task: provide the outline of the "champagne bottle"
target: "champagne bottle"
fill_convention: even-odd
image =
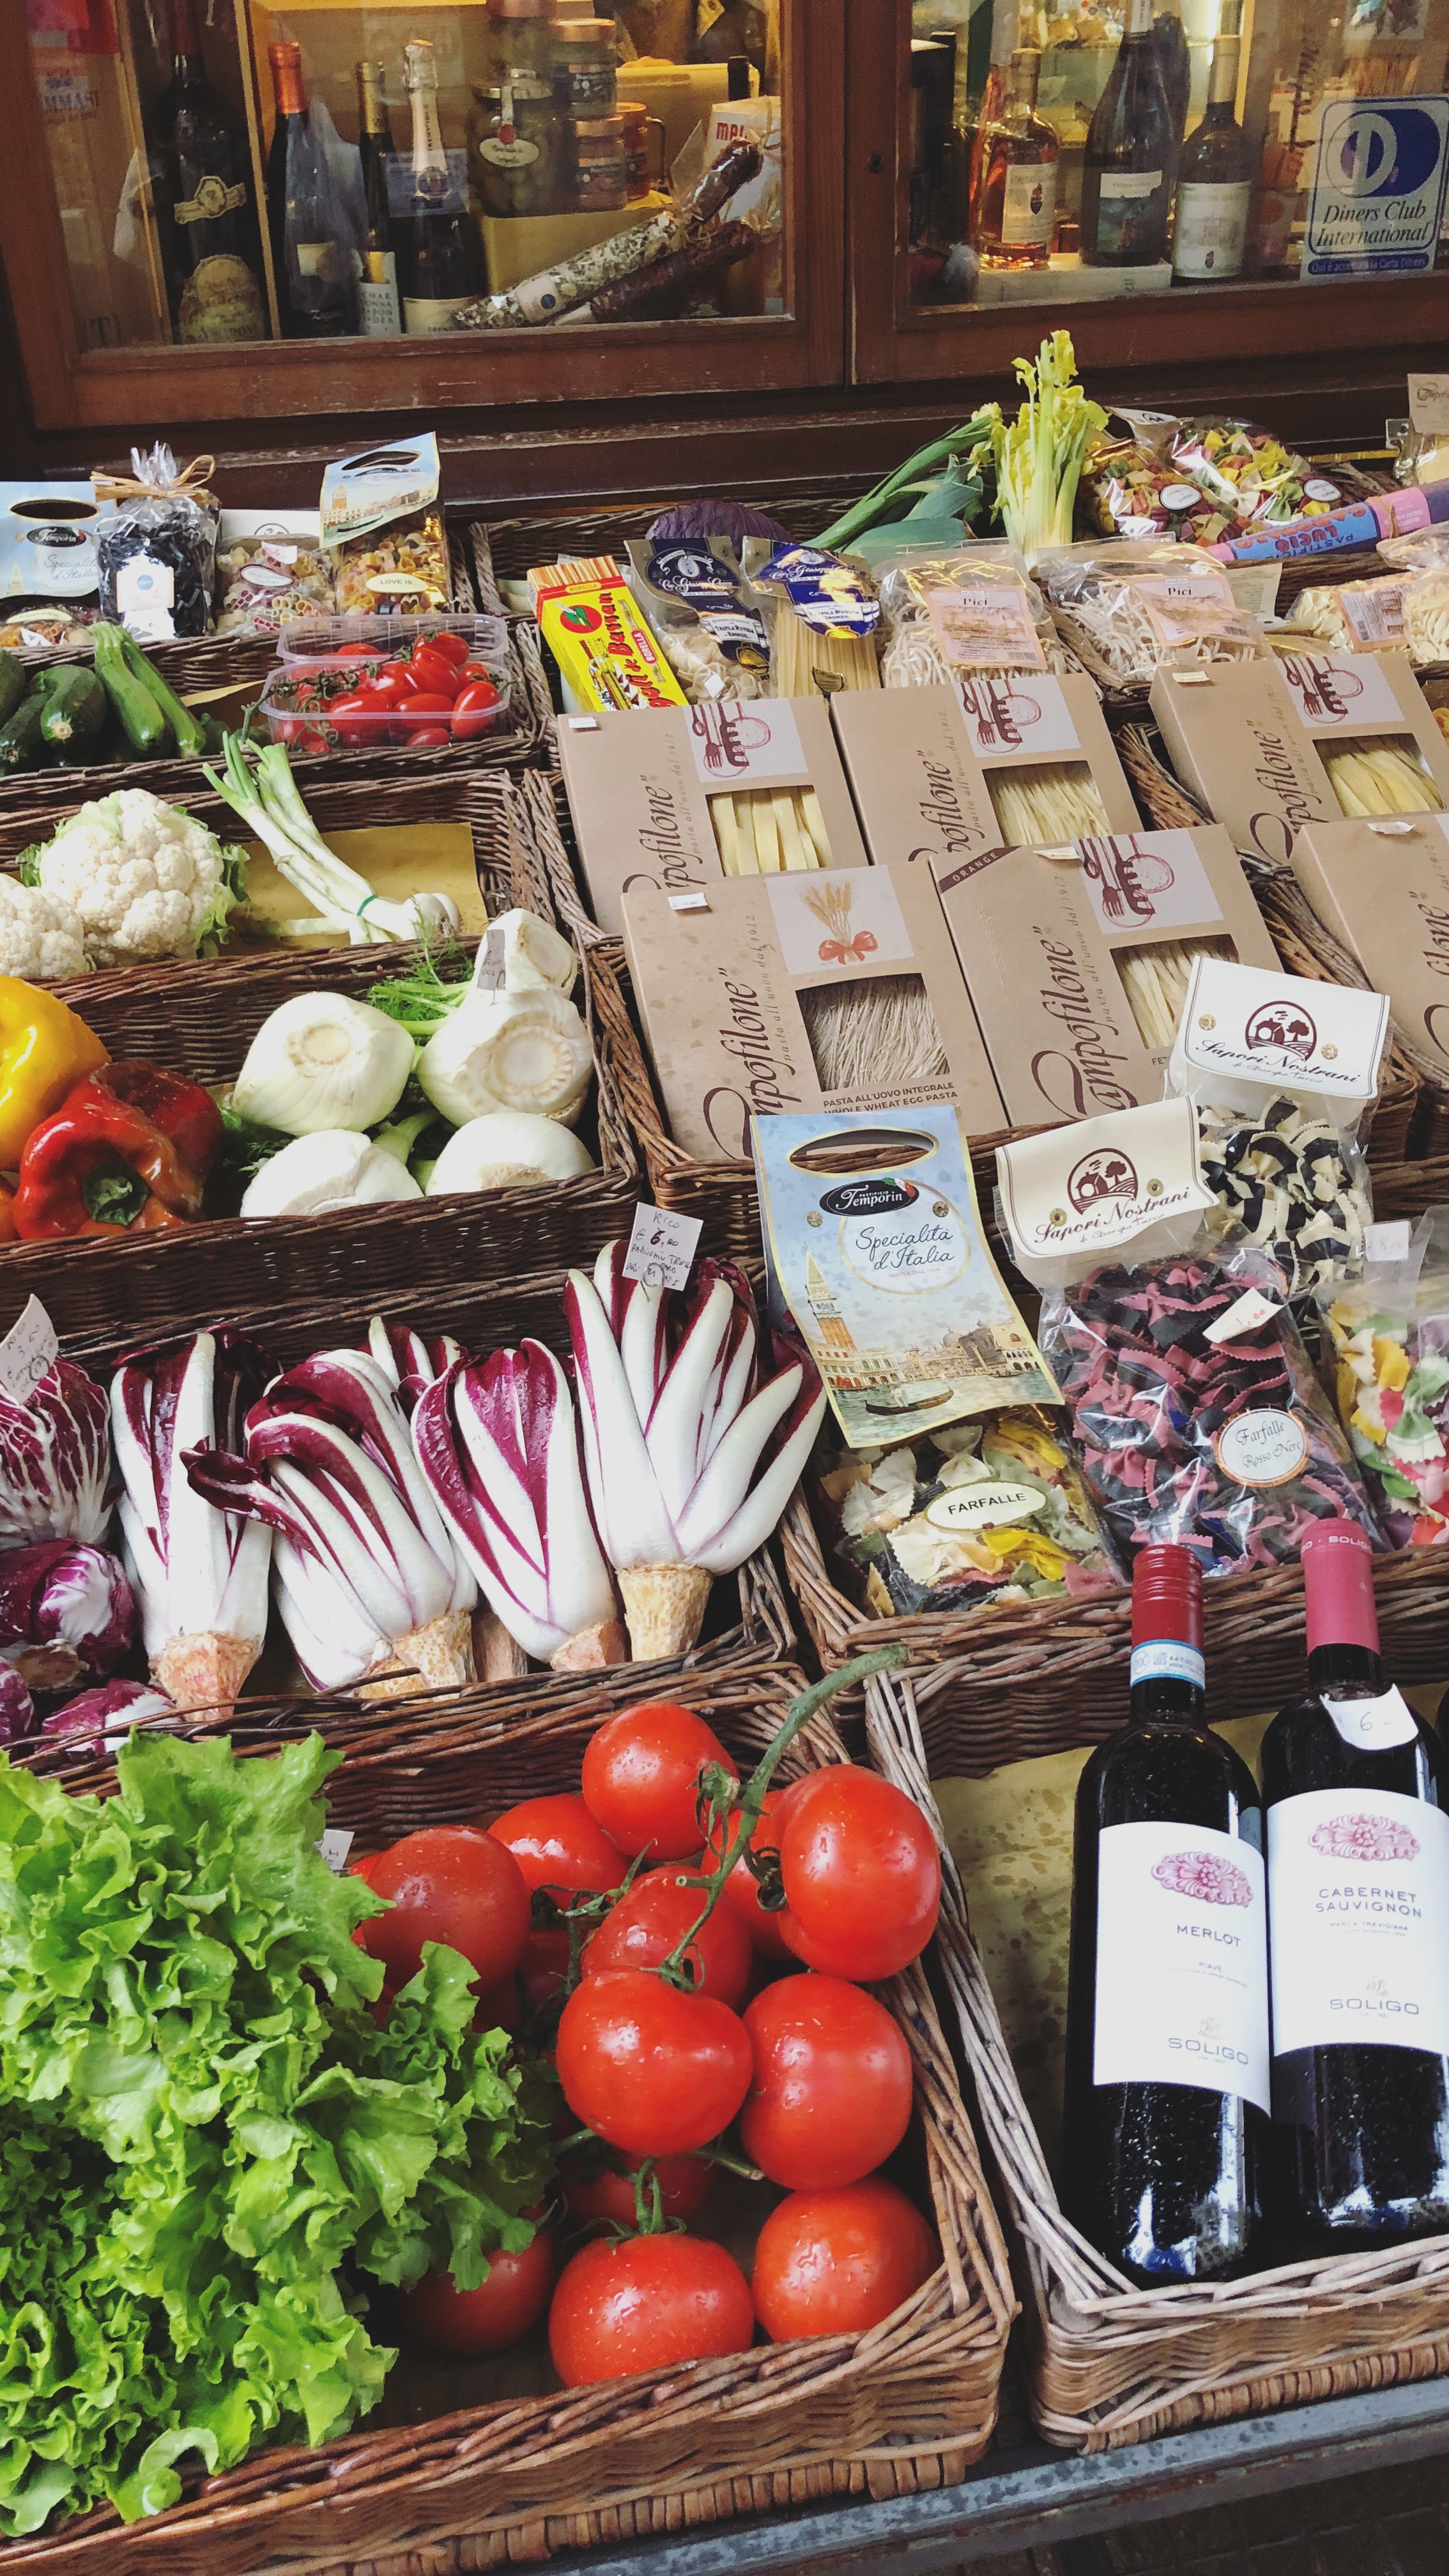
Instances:
[[[1174,279],[1197,282],[1231,279],[1241,275],[1252,188],[1253,164],[1249,143],[1236,119],[1235,106],[1239,72],[1240,38],[1236,32],[1222,32],[1215,41],[1211,61],[1209,96],[1204,117],[1188,139],[1180,161],[1175,211],[1173,263]]]
[[[453,186],[439,121],[437,68],[433,43],[419,39],[405,45],[405,80],[413,111],[409,210],[398,229],[398,267],[405,329],[409,333],[434,333],[449,329],[458,310],[474,290],[474,268],[462,198]]]
[[[1150,265],[1164,261],[1176,170],[1177,146],[1172,113],[1153,30],[1152,0],[1129,0],[1126,27],[1108,79],[1091,120],[1083,161],[1081,253],[1084,264],[1122,267]]]
[[[399,336],[402,328],[390,219],[387,166],[392,147],[383,83],[383,67],[377,62],[361,61],[356,67],[359,108],[359,146],[367,227],[362,250],[363,272],[358,289],[359,323],[364,336]]]
[[[274,272],[283,338],[336,337],[354,328],[355,253],[346,236],[346,220],[329,165],[312,130],[302,73],[300,44],[290,40],[268,46],[275,101],[275,122],[268,164],[267,187]]]
[[[1121,1732],[1088,1759],[1077,1793],[1066,2051],[1065,2154],[1069,2213],[1084,2234],[1129,2276],[1146,2286],[1227,2277],[1252,2263],[1258,2248],[1269,2092],[1267,1964],[1260,1800],[1242,1758],[1205,1724],[1201,1565],[1188,1548],[1166,1544],[1144,1547],[1134,1564],[1130,1717]]]
[[[148,154],[161,257],[175,337],[187,345],[257,340],[267,337],[260,240],[246,137],[221,97],[206,80],[194,0],[172,0],[173,73],[171,83],[145,119]]]
[[[1273,2030],[1273,2106],[1288,2225],[1305,2250],[1369,2248],[1449,2229],[1449,1837],[1439,1744],[1386,1681],[1380,1656],[1369,1540],[1357,1523],[1322,1521],[1303,1540],[1310,1694],[1278,1713],[1263,1740],[1262,1762],[1267,1819]]]

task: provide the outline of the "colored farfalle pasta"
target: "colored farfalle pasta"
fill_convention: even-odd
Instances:
[[[1385,1532],[1395,1546],[1442,1546],[1449,1542],[1449,1279],[1441,1262],[1429,1261],[1404,1289],[1367,1281],[1320,1305],[1339,1416],[1375,1501]]]
[[[731,877],[825,868],[832,864],[829,839],[818,797],[813,789],[760,789],[713,795],[709,801],[712,824],[725,873]]]
[[[1044,1411],[1019,1406],[879,1454],[841,1452],[824,1461],[815,1480],[817,1504],[833,1566],[849,1596],[874,1617],[958,1611],[1101,1593],[1117,1588],[1121,1578],[1071,1451]]]
[[[1125,1563],[1148,1542],[1174,1541],[1193,1549],[1209,1576],[1296,1561],[1304,1532],[1319,1518],[1351,1517],[1379,1543],[1374,1519],[1343,1433],[1312,1373],[1275,1269],[1255,1253],[1239,1252],[1220,1260],[1188,1255],[1100,1269],[1069,1289],[1049,1291],[1043,1302],[1039,1343],[1063,1393],[1086,1483]],[[1225,1321],[1251,1286],[1274,1302],[1267,1321],[1216,1343],[1206,1329]]]
[[[1354,1139],[1289,1096],[1279,1094],[1254,1113],[1197,1100],[1202,1178],[1237,1225],[1283,1269],[1290,1295],[1298,1296],[1354,1275],[1362,1263],[1365,1231],[1373,1214],[1367,1167]]]

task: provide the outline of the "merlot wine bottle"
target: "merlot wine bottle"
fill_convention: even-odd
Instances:
[[[1355,1523],[1320,1522],[1302,1543],[1308,1630],[1308,1696],[1278,1713],[1262,1744],[1267,1819],[1275,2139],[1286,2226],[1305,2251],[1375,2246],[1449,2229],[1449,1818],[1444,1811],[1441,1748],[1385,1677],[1380,1655],[1368,1538]]]
[[[1226,2277],[1250,2267],[1259,2249],[1269,2096],[1267,1959],[1260,1800],[1245,1762],[1205,1725],[1201,1564],[1186,1547],[1159,1544],[1142,1549],[1134,1568],[1130,1716],[1122,1731],[1088,1759],[1077,1794],[1066,2057],[1065,2158],[1068,2212],[1085,2235],[1132,2279],[1145,2286]]]

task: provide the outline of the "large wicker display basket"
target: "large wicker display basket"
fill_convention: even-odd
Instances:
[[[126,2530],[108,2512],[0,2551],[8,2576],[258,2576],[261,2569],[320,2576],[446,2576],[843,2493],[892,2496],[957,2481],[990,2439],[1013,2300],[1003,2243],[925,1976],[919,1966],[879,1989],[911,2047],[917,2105],[908,2149],[918,2188],[941,2233],[943,2261],[920,2291],[871,2333],[755,2348],[746,2354],[571,2392],[496,2396],[506,2372],[400,2363],[384,2404],[385,2424],[318,2448],[264,2450],[245,2468],[197,2483],[178,2507]],[[577,1788],[582,1754],[599,1716],[597,1693],[581,1689],[531,1721],[470,1710],[432,1725],[388,1718],[351,1752],[330,1785],[332,1818],[375,1846],[420,1823],[472,1820],[526,1795]],[[801,1677],[781,1668],[698,1681],[690,1697],[740,1761],[755,1759],[778,1727]],[[785,1758],[786,1776],[841,1758],[833,1730],[819,1720]],[[539,2388],[538,2362],[519,2368],[519,2390]]]
[[[121,1330],[133,1341],[236,1308],[463,1283],[499,1283],[513,1275],[587,1260],[630,1223],[640,1184],[633,1144],[606,1052],[600,1045],[593,1101],[581,1129],[600,1168],[568,1182],[342,1210],[332,1216],[207,1221],[160,1233],[10,1245],[0,1251],[0,1330],[9,1326],[32,1293],[42,1298],[62,1336],[85,1340]],[[403,969],[418,952],[402,947],[271,952],[94,974],[53,988],[81,1012],[114,1056],[148,1059],[207,1084],[234,1080],[253,1034],[288,996],[317,987],[363,996],[377,978]],[[455,774],[448,779],[318,785],[311,806],[322,831],[363,825],[460,823],[471,832],[480,888],[494,913],[517,901],[547,911],[548,895],[512,783],[499,776]]]
[[[938,1951],[957,2016],[983,2134],[989,2143],[1015,2230],[1026,2294],[1029,2386],[1034,2417],[1046,2439],[1063,2447],[1096,2451],[1249,2413],[1433,2376],[1449,2368],[1449,2240],[1425,2241],[1393,2252],[1335,2257],[1277,2267],[1225,2285],[1135,2289],[1066,2222],[1008,2052],[994,2000],[969,1929],[965,1896],[937,1817],[945,1883]],[[944,1672],[937,1671],[934,1709],[911,1674],[879,1676],[867,1684],[869,1741],[877,1764],[932,1813],[929,1776],[979,1768],[980,1737],[965,1717],[943,1712]],[[1257,1659],[1257,1633],[1250,1625],[1236,1647],[1241,1679],[1229,1698],[1271,1705],[1272,1683]],[[1053,1750],[1086,1740],[1068,1687]],[[1222,1668],[1224,1641],[1209,1630],[1209,1655]]]

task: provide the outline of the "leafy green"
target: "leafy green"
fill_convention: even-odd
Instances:
[[[422,1044],[442,1026],[468,995],[473,963],[458,943],[448,940],[436,951],[424,944],[422,953],[410,971],[380,980],[369,988],[366,998],[370,1005],[397,1021]]]
[[[223,1167],[241,1181],[250,1180],[278,1153],[295,1140],[288,1134],[243,1117],[228,1101],[219,1103],[223,1128],[222,1159]]]
[[[477,2285],[493,2248],[522,2249],[548,2168],[546,2076],[513,2063],[504,2032],[473,2033],[469,1963],[434,1944],[379,2028],[370,2015],[382,1971],[351,1935],[381,1904],[356,1876],[335,1877],[314,1848],[325,1819],[317,1789],[337,1760],[315,1736],[270,1758],[237,1762],[227,1744],[147,1736],[119,1753],[120,1795],[104,1803],[0,1764],[0,2532],[17,2536],[106,2495],[130,2519],[176,2501],[183,2458],[224,2469],[273,2432],[318,2441],[343,2431],[378,2398],[393,2355],[367,2334],[364,2276],[404,2285],[445,2264],[462,2287]]]
[[[989,454],[991,442],[1000,425],[998,406],[990,404],[977,411],[967,422],[920,449],[811,541],[827,550],[846,550],[858,535],[882,522],[896,519],[898,498],[908,490],[923,491],[925,476],[949,464],[958,454],[965,454],[973,469],[979,457]]]

